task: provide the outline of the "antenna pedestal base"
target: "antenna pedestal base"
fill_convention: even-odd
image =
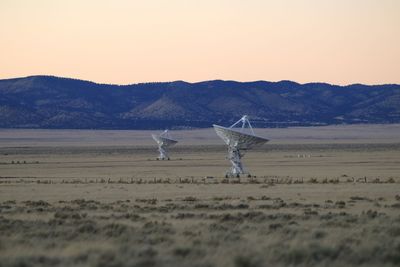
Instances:
[[[160,153],[157,159],[160,160],[168,160],[170,159],[165,149],[161,146],[159,146],[159,153]]]
[[[230,161],[232,165],[232,167],[226,172],[226,176],[229,177],[238,177],[242,174],[248,174],[245,170],[241,161],[242,156],[243,158],[243,153],[240,152],[240,150],[234,147],[229,146],[228,149],[228,158]]]

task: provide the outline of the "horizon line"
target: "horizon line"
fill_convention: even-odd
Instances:
[[[144,84],[165,83],[169,83],[182,82],[190,84],[195,84],[208,82],[219,81],[226,82],[249,83],[263,82],[272,83],[278,83],[287,82],[294,83],[300,85],[318,84],[322,84],[334,86],[346,87],[358,85],[371,86],[376,86],[393,85],[400,86],[400,84],[396,83],[378,83],[374,84],[360,83],[362,82],[356,83],[344,84],[344,85],[326,82],[321,81],[319,82],[314,81],[301,83],[293,80],[288,80],[288,79],[272,81],[270,80],[252,80],[248,81],[225,79],[215,79],[195,81],[178,80],[164,81],[154,81],[130,83],[125,84],[109,83],[99,82],[83,78],[78,78],[48,74],[35,74],[31,75],[6,78],[0,78],[0,81],[22,79],[38,77],[49,77],[56,78],[73,80],[87,82],[96,84],[100,85],[121,86],[127,86]]]

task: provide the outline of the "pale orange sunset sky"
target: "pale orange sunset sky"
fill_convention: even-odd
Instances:
[[[131,1],[125,0],[0,0],[0,78],[7,78],[40,74],[46,74],[84,79],[104,83],[128,84],[137,82],[183,80],[192,82],[215,79],[227,79],[243,81],[262,80],[276,81],[286,79],[303,83],[317,81],[339,84],[362,83],[373,84],[400,83],[400,0],[155,0]]]

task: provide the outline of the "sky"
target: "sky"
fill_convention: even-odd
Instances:
[[[392,0],[140,0],[0,0],[0,79],[44,74],[83,79],[102,83],[125,84],[148,82],[183,80],[191,82],[216,79],[246,81],[266,80],[270,81],[291,80],[302,83],[313,82],[325,82],[343,85],[355,83],[375,84],[400,83],[400,0]]]

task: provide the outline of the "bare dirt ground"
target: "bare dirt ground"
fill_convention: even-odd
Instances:
[[[197,131],[181,131],[171,133],[182,142],[171,150],[171,161],[155,161],[157,152],[147,131],[90,131],[0,130],[0,266],[400,266],[400,125],[361,125],[261,130],[256,133],[272,138],[270,143],[247,153],[244,159],[245,165],[256,178],[226,179],[222,176],[229,165],[225,158],[226,150],[209,129]]]

